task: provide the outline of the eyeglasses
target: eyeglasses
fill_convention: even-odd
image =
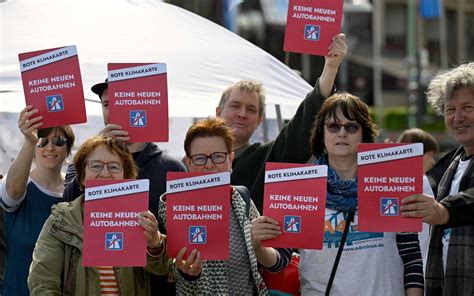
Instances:
[[[68,139],[66,137],[62,136],[53,136],[55,137],[47,138],[40,138],[37,144],[36,143],[36,147],[41,148],[46,147],[48,144],[50,140],[52,144],[58,147],[62,147],[63,146],[67,143]]]
[[[345,124],[341,124],[336,122],[330,122],[332,123],[327,123],[325,124],[327,129],[330,133],[339,133],[342,127],[344,128],[347,133],[352,134],[356,133],[359,129],[360,128],[359,124],[350,122]]]
[[[121,163],[116,161],[107,162],[103,162],[98,160],[94,160],[90,161],[86,161],[88,169],[92,172],[96,172],[97,173],[102,171],[105,165],[106,166],[107,166],[108,171],[113,174],[122,172],[123,171],[123,167]]]
[[[228,153],[224,152],[215,152],[208,156],[209,155],[201,154],[196,154],[189,157],[194,165],[198,166],[202,166],[206,164],[208,159],[212,159],[210,160],[215,164],[220,164],[225,162],[227,158]]]

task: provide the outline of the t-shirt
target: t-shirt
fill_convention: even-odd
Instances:
[[[452,180],[449,195],[454,195],[458,193],[461,180],[466,171],[468,166],[470,162],[470,159],[466,160],[460,160],[459,164],[455,173]],[[449,244],[451,232],[451,229],[447,228],[449,229],[445,229],[443,235],[442,239],[443,249],[443,264],[444,272],[446,272],[447,260]]]
[[[423,260],[423,271],[427,270],[426,269],[426,265],[428,256],[429,245],[430,233],[430,226],[427,222],[423,222],[422,226],[422,230],[419,234],[419,240],[421,252]],[[434,194],[430,185],[428,179],[426,175],[423,175],[423,192],[425,195],[429,195],[433,197],[434,199]]]
[[[12,199],[7,193],[3,182],[1,185],[0,192],[0,202],[5,211],[5,226],[7,246],[6,268],[4,280],[0,287],[0,295],[29,295],[27,280],[32,259],[32,254],[37,240],[44,223],[51,213],[51,207],[62,200],[62,195],[51,192],[29,178],[24,197],[17,200]]]
[[[373,295],[400,296],[404,295],[403,271],[403,263],[397,248],[396,233],[371,233],[358,231],[358,212],[356,211],[354,222],[350,224],[345,246],[339,263],[331,291],[331,295]],[[300,249],[300,275],[302,295],[324,295],[346,223],[347,214],[326,208],[325,217],[325,229],[322,250]]]

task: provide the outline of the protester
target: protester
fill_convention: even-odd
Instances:
[[[20,130],[24,137],[24,141],[16,157],[10,166],[5,180],[1,187],[0,194],[0,203],[5,211],[5,226],[7,247],[5,276],[0,288],[0,295],[29,295],[27,284],[28,272],[34,247],[42,227],[47,218],[51,212],[51,206],[61,201],[62,193],[64,189],[64,175],[60,172],[65,159],[70,153],[75,139],[73,131],[69,126],[63,126],[40,129],[43,124],[41,116],[37,116],[38,110],[28,106],[21,111],[18,124]],[[36,165],[31,169],[33,160]]]
[[[397,143],[423,143],[423,170],[425,174],[428,171],[433,167],[436,162],[436,156],[439,150],[438,144],[435,138],[430,134],[421,129],[417,128],[413,128],[405,130],[397,139]]]
[[[102,109],[105,127],[101,130],[100,135],[112,137],[127,144],[128,149],[132,154],[135,163],[138,167],[138,179],[150,179],[150,190],[149,209],[156,217],[158,209],[159,196],[166,191],[166,173],[169,171],[185,171],[186,169],[182,163],[164,154],[162,150],[158,148],[157,144],[146,142],[126,142],[130,139],[127,131],[122,130],[122,127],[116,124],[109,123],[109,108],[108,85],[107,81],[105,82],[96,84],[90,89],[101,98]],[[67,201],[71,201],[78,197],[83,193],[75,176],[74,166],[69,166],[66,178],[67,183],[63,198]]]
[[[84,195],[69,203],[60,203],[52,208],[52,212],[45,224],[38,239],[33,255],[28,284],[32,295],[60,294],[73,295],[150,295],[149,279],[148,272],[159,274],[167,274],[169,270],[169,259],[166,252],[165,236],[158,231],[158,223],[154,215],[149,211],[140,213],[138,220],[147,240],[147,264],[145,268],[129,267],[83,267],[82,260]],[[74,158],[74,164],[82,190],[86,180],[102,179],[134,179],[137,173],[133,159],[127,148],[118,141],[109,137],[97,136],[87,140],[79,149]],[[194,276],[200,274],[201,265],[199,253],[193,251],[188,258],[193,264],[193,269],[185,270],[188,274]]]
[[[249,188],[252,198],[258,210],[261,211],[263,207],[263,191],[265,164],[267,161],[274,162],[305,163],[311,156],[310,148],[308,142],[314,116],[318,111],[322,103],[334,90],[333,86],[339,66],[345,57],[347,50],[344,34],[339,34],[334,37],[327,56],[325,58],[325,63],[323,71],[314,88],[300,105],[295,115],[283,128],[275,140],[264,144],[260,143],[249,144],[250,138],[263,119],[265,97],[262,85],[256,82],[244,81],[239,82],[225,90],[216,109],[216,116],[223,118],[233,131],[234,141],[232,148],[235,154],[232,168],[231,183],[237,185],[243,185]]]
[[[347,93],[338,93],[327,99],[323,104],[315,119],[311,137],[311,146],[316,159],[315,164],[328,166],[328,178],[325,219],[325,230],[322,250],[300,249],[300,266],[301,294],[306,295],[322,295],[326,292],[334,270],[334,275],[330,295],[423,295],[423,278],[421,254],[416,233],[396,233],[390,232],[378,233],[358,232],[357,163],[357,144],[362,143],[373,143],[377,132],[370,116],[368,106],[357,97]],[[276,237],[282,233],[277,221],[269,217],[263,216],[252,221],[252,236],[259,242]],[[279,255],[275,252],[266,252],[267,260],[281,267],[288,265],[288,257]],[[339,248],[343,248],[338,265],[334,262]],[[347,232],[347,243],[343,244],[340,239]]]
[[[446,127],[460,146],[443,156],[427,174],[435,195],[435,199],[428,195],[413,195],[402,200],[401,212],[403,217],[421,217],[426,222],[432,225],[426,273],[426,295],[472,295],[474,291],[474,172],[473,164],[474,146],[474,63],[469,63],[437,75],[428,85],[427,99],[438,112],[443,115]]]
[[[149,179],[150,183],[149,200],[149,210],[157,217],[159,198],[166,190],[166,174],[170,171],[185,171],[186,169],[181,162],[168,156],[154,143],[133,143],[129,142],[128,132],[123,130],[121,126],[109,123],[109,108],[108,85],[107,81],[95,84],[91,89],[94,93],[98,95],[101,101],[103,117],[105,126],[100,133],[100,135],[109,136],[126,143],[129,150],[132,154],[135,163],[138,167],[138,179]],[[75,176],[74,166],[69,166],[66,177],[66,187],[63,196],[66,201],[71,201],[78,197],[83,193]],[[175,288],[173,283],[168,283],[168,276],[162,276],[158,277],[150,273],[151,279],[151,290],[153,295],[157,294],[164,295],[175,295]],[[159,229],[164,233],[165,229]]]
[[[231,197],[230,224],[230,255],[228,261],[221,261],[207,260],[203,265],[201,278],[193,282],[188,281],[177,273],[177,294],[188,295],[265,295],[267,290],[257,267],[257,262],[251,241],[250,230],[250,221],[260,215],[251,199],[247,212],[247,205],[239,191],[233,188]],[[185,162],[191,172],[230,172],[234,154],[232,150],[232,131],[221,118],[210,118],[194,123],[188,130],[185,138],[184,147],[186,154]],[[160,223],[166,224],[166,195],[162,195],[160,203]]]

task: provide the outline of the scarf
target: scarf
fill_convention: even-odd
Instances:
[[[328,163],[327,156],[322,156],[322,157],[314,161],[314,164],[321,165],[327,165],[328,169],[327,185],[326,208],[338,211],[350,212],[354,212],[357,208],[358,203],[357,196],[357,179],[353,180],[342,180],[336,171],[329,166]]]

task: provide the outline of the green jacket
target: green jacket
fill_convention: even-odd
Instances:
[[[51,214],[44,225],[34,249],[33,258],[28,279],[28,285],[31,295],[100,295],[100,288],[99,275],[96,268],[82,266],[83,205],[83,196],[69,203],[64,202],[53,206]],[[145,268],[139,267],[120,267],[114,268],[118,283],[120,295],[150,295],[149,288],[149,272],[156,274],[167,274],[171,264],[166,254],[158,258],[147,256],[147,264]]]

